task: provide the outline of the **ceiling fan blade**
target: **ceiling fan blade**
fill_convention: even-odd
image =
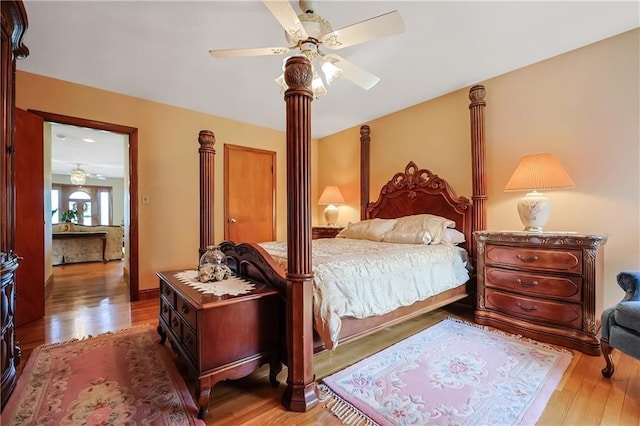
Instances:
[[[368,72],[339,56],[334,54],[328,54],[324,56],[325,60],[333,63],[334,65],[342,70],[342,77],[347,79],[366,90],[368,90],[375,86],[380,80],[380,78]]]
[[[291,5],[288,1],[269,1],[263,0],[263,2],[285,30],[295,41],[302,40],[306,40],[308,36],[306,31],[299,19],[298,16]]]
[[[210,50],[209,52],[211,56],[218,58],[225,58],[240,57],[255,56],[276,55],[280,55],[288,53],[291,49],[287,47],[270,47],[266,48],[254,48],[232,49],[226,49]]]
[[[404,22],[398,11],[393,11],[343,28],[326,34],[322,37],[321,41],[323,45],[330,49],[336,50],[351,46],[401,33],[405,31]]]

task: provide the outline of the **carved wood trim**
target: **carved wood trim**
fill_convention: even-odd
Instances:
[[[209,130],[200,130],[198,138],[199,147],[200,187],[200,245],[198,255],[198,260],[206,250],[206,246],[215,245],[214,225],[215,172],[215,136],[213,132]]]
[[[606,243],[607,239],[607,235],[589,234],[591,235],[577,234],[532,233],[530,232],[512,232],[506,233],[494,231],[479,231],[474,234],[477,241],[485,242],[489,240],[493,242],[510,243],[517,245],[524,243],[531,243],[538,244],[542,247],[544,246],[569,247],[574,247],[579,249],[588,248],[596,248]]]
[[[29,109],[28,112],[38,115],[45,121],[90,128],[124,134],[128,135],[129,150],[129,198],[136,201],[129,203],[129,275],[130,299],[133,301],[139,300],[139,207],[137,200],[139,199],[138,186],[138,129],[134,127],[64,115],[60,114]]]
[[[469,95],[471,102],[469,106],[470,112],[471,145],[472,159],[472,199],[473,203],[472,222],[473,231],[486,229],[487,192],[485,143],[485,125],[484,110],[486,106],[484,99],[486,91],[483,85],[476,85],[470,88]],[[470,238],[472,259],[477,259],[476,245],[474,240]]]
[[[457,196],[447,181],[427,169],[421,169],[413,162],[409,162],[403,172],[396,173],[382,188],[377,201],[369,204],[366,213],[366,218],[392,218],[421,213],[430,213],[448,218],[456,222],[456,228],[465,234],[466,241],[472,241],[472,229],[471,202],[466,197]]]
[[[361,155],[360,166],[361,206],[361,221],[367,218],[367,208],[369,204],[370,190],[370,127],[367,125],[362,125],[360,129]]]
[[[0,406],[4,407],[17,382],[17,372],[16,367],[21,362],[21,351],[15,335],[15,320],[14,315],[18,282],[17,284],[15,275],[19,267],[17,254],[13,253],[15,249],[16,207],[15,154],[15,81],[16,59],[25,58],[29,53],[29,49],[21,42],[28,26],[28,20],[23,1],[1,1],[1,66],[0,73],[1,89],[0,114],[2,118],[2,124],[0,144],[0,221],[0,255],[2,311],[1,330],[2,350],[0,396]]]
[[[311,167],[311,111],[312,93],[310,89],[312,78],[311,62],[305,57],[295,56],[288,59],[285,66],[284,75],[288,88],[285,92],[286,114],[287,188],[287,209],[288,213],[287,232],[288,265],[287,278],[286,333],[288,369],[287,386],[283,395],[282,401],[286,408],[292,411],[305,412],[319,403],[313,367],[313,326],[311,240],[311,192],[309,171]]]

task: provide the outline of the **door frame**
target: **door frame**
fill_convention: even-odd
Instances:
[[[138,129],[133,127],[52,113],[28,109],[28,112],[41,116],[44,121],[108,131],[128,135],[129,141],[129,226],[129,283],[130,301],[136,301],[140,299],[139,290],[139,226],[138,219],[139,215],[138,206]]]
[[[229,239],[230,214],[229,213],[229,196],[231,193],[229,178],[229,155],[230,151],[243,151],[269,155],[272,159],[272,215],[272,234],[274,241],[277,234],[277,216],[276,171],[276,166],[277,152],[263,149],[230,144],[224,144],[224,238]]]

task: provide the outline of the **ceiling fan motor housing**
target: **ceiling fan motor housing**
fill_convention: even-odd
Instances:
[[[304,13],[298,16],[298,17],[308,36],[307,40],[312,39],[316,43],[326,34],[333,31],[330,23],[326,19],[311,12],[309,13]],[[285,31],[285,36],[290,45],[296,45],[298,41]]]
[[[315,9],[315,1],[310,0],[304,1],[306,0],[300,0],[299,3],[300,10],[304,13],[314,13]]]

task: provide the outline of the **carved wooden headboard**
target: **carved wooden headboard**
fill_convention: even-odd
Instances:
[[[465,234],[468,249],[472,240],[472,219],[471,214],[472,206],[470,201],[465,197],[458,197],[447,181],[434,174],[429,170],[420,168],[413,162],[409,162],[404,172],[396,173],[388,183],[381,189],[378,200],[369,204],[365,213],[365,218],[393,218],[424,213],[428,213],[448,218],[454,221],[457,229]]]
[[[400,192],[391,191],[392,195],[383,196],[384,187],[377,202],[370,203],[370,151],[371,129],[367,124],[360,127],[360,144],[361,158],[360,183],[361,219],[375,217],[400,217],[404,211],[420,212],[422,208],[431,210],[426,212],[450,218],[456,222],[456,227],[465,234],[467,247],[472,259],[476,259],[476,245],[473,236],[473,231],[486,229],[486,217],[487,187],[485,167],[485,127],[484,111],[486,106],[484,85],[475,85],[469,89],[470,130],[471,148],[472,189],[471,204],[465,197],[457,197],[446,181],[427,170],[417,170],[407,176],[410,164],[404,173],[397,174],[387,185],[397,185]],[[409,185],[410,178],[414,181],[426,180],[416,186],[420,190],[407,193],[402,185]],[[408,198],[415,193],[418,199]],[[442,214],[435,213],[433,209],[440,210]],[[408,207],[402,205],[408,202],[412,205]]]

